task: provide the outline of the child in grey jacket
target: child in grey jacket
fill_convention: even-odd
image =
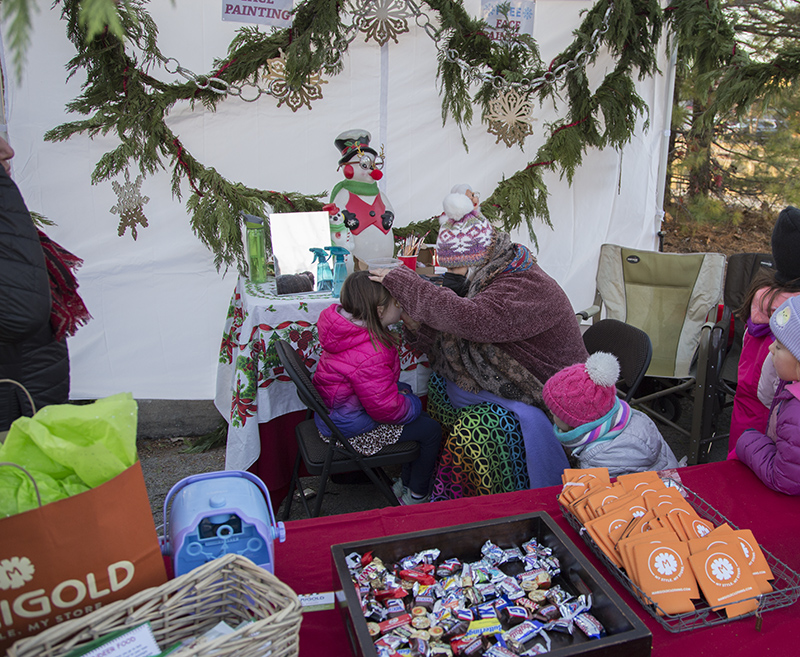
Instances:
[[[581,468],[606,467],[612,476],[636,472],[674,468],[679,465],[673,453],[650,418],[616,396],[616,385],[620,370],[616,357],[606,352],[595,352],[584,363],[566,367],[550,378],[544,385],[543,399],[554,418],[554,431],[563,446],[576,457]]]

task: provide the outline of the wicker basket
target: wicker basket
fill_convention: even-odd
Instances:
[[[202,657],[213,653],[217,657],[262,657],[268,653],[273,657],[298,655],[301,609],[297,594],[273,575],[241,555],[229,554],[216,559],[160,586],[147,589],[95,611],[81,618],[66,621],[34,636],[23,639],[13,644],[8,653],[9,657],[57,657],[113,631],[149,621],[155,637],[162,649],[179,641],[200,635],[222,621],[236,627],[241,621],[254,620],[231,634],[171,653],[175,657]]]

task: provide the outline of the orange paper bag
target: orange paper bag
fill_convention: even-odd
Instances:
[[[34,634],[69,619],[79,618],[108,603],[126,598],[143,589],[163,584],[167,578],[140,464],[138,461],[115,478],[93,489],[28,511],[0,519],[0,655],[18,639]]]

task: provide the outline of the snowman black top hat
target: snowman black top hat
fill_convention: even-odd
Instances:
[[[338,165],[344,164],[360,151],[363,153],[369,153],[377,157],[378,153],[374,149],[369,146],[371,135],[368,131],[361,129],[353,129],[341,133],[334,141],[335,145],[342,155]]]

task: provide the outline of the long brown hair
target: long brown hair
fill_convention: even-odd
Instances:
[[[340,291],[340,302],[344,310],[351,314],[353,318],[364,322],[374,344],[376,340],[385,346],[391,348],[395,347],[396,341],[390,330],[382,325],[378,312],[379,307],[384,307],[393,302],[393,298],[387,289],[380,283],[370,280],[368,270],[362,270],[351,273],[345,280]]]
[[[782,293],[796,293],[800,292],[800,284],[796,280],[792,281],[788,284],[782,284],[776,280],[774,270],[762,270],[755,277],[740,307],[735,311],[737,316],[746,321],[750,318],[752,310],[752,303],[758,291],[764,288],[768,288],[761,300],[763,312],[768,315],[776,297]]]

